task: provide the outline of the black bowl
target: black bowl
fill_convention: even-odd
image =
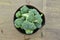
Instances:
[[[38,28],[34,30],[32,34],[33,34],[43,27],[45,24],[45,17],[43,13],[41,12],[35,7],[31,5],[26,5],[28,8],[33,9],[33,8],[37,10],[39,13],[39,14],[43,14],[42,18],[43,20],[42,24],[40,25],[42,25],[41,28]],[[14,15],[13,22],[13,24],[16,18],[17,20],[16,15],[16,14],[20,9],[22,7],[25,5],[21,6],[20,8],[18,8]],[[26,34],[24,29],[14,27],[18,30],[18,31],[24,34]],[[15,25],[14,24],[14,26],[15,26]]]

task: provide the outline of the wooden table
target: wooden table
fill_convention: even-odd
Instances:
[[[60,40],[60,0],[30,0],[30,4],[34,6],[39,9],[39,10],[45,14],[46,23],[42,30],[43,31],[43,35],[45,36],[41,37],[40,33],[41,35],[41,30],[40,30],[34,34],[29,36],[30,35],[25,35],[17,31],[14,26],[13,21],[13,17],[16,10],[22,5],[28,4],[26,2],[26,0],[0,0],[0,40],[29,40],[27,39],[32,40]],[[24,37],[25,37],[25,38],[24,39]]]

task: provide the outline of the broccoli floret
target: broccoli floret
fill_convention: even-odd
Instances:
[[[26,34],[32,34],[33,32],[33,30],[25,30]]]
[[[42,24],[41,26],[41,23],[34,22],[34,23],[37,28],[41,28]]]
[[[38,11],[35,9],[31,9],[28,11],[34,13],[35,16],[37,14],[40,15]]]
[[[29,8],[27,6],[23,6],[20,10],[21,10],[21,14],[22,12],[23,14],[28,12]]]
[[[26,21],[23,22],[22,27],[26,32],[28,34],[32,33],[29,31],[34,31],[35,28],[36,30],[36,25],[35,27],[34,23],[32,23],[26,20]]]
[[[42,20],[41,15],[35,15],[35,21],[33,22],[42,23]]]
[[[35,15],[35,19],[34,23],[38,29],[39,28],[42,26],[42,20],[41,15]]]
[[[28,13],[23,14],[21,15],[27,18],[25,19],[31,22],[35,21],[34,20],[34,14],[30,12]]]
[[[16,14],[16,16],[18,19],[21,15],[20,11],[19,10]]]
[[[15,23],[16,28],[18,28],[22,27],[22,24],[24,20],[24,17],[16,19],[14,23]]]
[[[34,13],[33,12],[29,12],[29,17],[28,15],[27,19],[29,22],[33,22],[34,20]]]

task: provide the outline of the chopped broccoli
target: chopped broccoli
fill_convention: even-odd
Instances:
[[[34,30],[38,28],[41,28],[42,24],[42,20],[43,22],[42,18],[43,14],[39,14],[39,12],[35,9],[30,9],[26,6],[24,6],[20,9],[21,10],[17,12],[16,15],[17,19],[15,20],[15,24],[16,28],[20,28],[25,30],[26,34],[30,34],[33,33]]]
[[[22,27],[26,32],[27,33],[31,33],[29,31],[31,30],[32,31],[37,28],[36,27],[34,24],[35,23],[32,23],[26,20],[26,21],[23,22]]]
[[[18,19],[21,15],[20,11],[19,10],[16,14],[16,16]]]
[[[22,16],[27,18],[29,15],[28,13],[24,13],[26,14],[22,14]]]
[[[35,15],[35,22],[40,23],[42,23],[42,20],[41,15]]]
[[[41,23],[38,23],[36,22],[34,23],[37,28],[41,28],[42,24],[41,26]]]
[[[28,11],[34,13],[35,16],[37,14],[40,15],[38,11],[35,9],[31,9]]]
[[[42,24],[42,20],[43,21],[41,17],[42,13],[41,15],[35,15],[35,19],[34,23],[36,27],[41,28]]]
[[[34,23],[32,23],[26,20],[27,21],[24,21],[22,25],[24,29],[28,29],[32,30],[36,29],[36,25],[35,27]]]
[[[29,9],[27,6],[23,6],[20,10],[21,10],[21,13],[27,13]]]
[[[34,20],[34,14],[31,12],[29,12],[29,16],[27,18],[28,21],[33,22]]]
[[[32,34],[33,32],[33,30],[25,30],[26,34]]]
[[[29,12],[29,13],[22,14],[22,16],[26,17],[26,21],[27,20],[31,22],[35,21],[34,20],[34,14]]]
[[[18,28],[22,27],[22,24],[24,20],[24,17],[20,18],[19,18],[15,20],[15,24],[16,28]]]

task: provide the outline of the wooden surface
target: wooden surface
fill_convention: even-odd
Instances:
[[[46,24],[45,26],[46,30],[45,28],[46,32],[45,40],[60,40],[60,0],[46,0],[45,4],[46,3],[44,10],[46,19]]]
[[[30,4],[36,7],[45,14],[46,22],[46,23],[42,31],[43,31],[44,36],[41,38],[41,30],[40,30],[34,34],[32,35],[26,35],[22,34],[15,29],[13,22],[13,17],[16,10],[22,5],[27,4],[26,1],[27,0],[0,0],[0,40],[60,40],[60,0],[30,0]]]

